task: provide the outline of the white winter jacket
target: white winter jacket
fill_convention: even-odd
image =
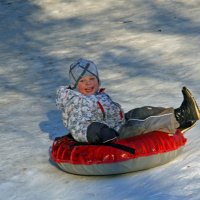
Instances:
[[[68,129],[72,135],[74,139],[80,142],[87,142],[87,129],[89,125],[93,122],[100,122],[105,124],[114,129],[118,131],[124,122],[124,115],[123,111],[118,103],[112,101],[112,99],[105,93],[100,91],[94,95],[86,96],[76,91],[70,89],[66,86],[61,86],[57,91],[56,106],[62,111],[63,123]]]

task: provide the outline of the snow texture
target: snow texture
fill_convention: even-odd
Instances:
[[[113,99],[121,103],[126,111],[132,108],[146,105],[178,107],[182,101],[181,87],[185,85],[192,90],[196,100],[200,105],[200,5],[199,0],[157,0],[153,1],[143,0],[104,0],[98,1],[83,0],[0,0],[0,125],[1,129],[0,162],[0,200],[90,200],[112,199],[119,200],[200,200],[200,153],[199,146],[200,140],[199,123],[186,134],[188,141],[183,154],[170,163],[149,170],[115,176],[91,177],[74,175],[65,173],[55,167],[49,160],[49,149],[55,137],[66,134],[67,130],[63,127],[60,114],[55,105],[55,92],[57,87],[69,83],[68,75],[69,65],[75,60],[81,57],[93,60],[98,66],[103,87],[106,87]]]

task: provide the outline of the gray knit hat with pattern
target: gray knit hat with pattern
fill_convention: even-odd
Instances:
[[[92,75],[96,77],[100,85],[99,75],[98,72],[97,67],[92,61],[81,58],[75,62],[70,65],[69,76],[70,80],[70,84],[73,90],[74,89],[75,89],[77,85],[79,80],[83,77],[85,76]]]

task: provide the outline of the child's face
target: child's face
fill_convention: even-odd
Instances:
[[[78,81],[77,88],[79,92],[85,95],[91,95],[95,94],[95,93],[98,89],[99,88],[99,84],[97,79],[96,77],[91,75],[92,76],[88,75],[90,76],[85,76],[83,77]]]

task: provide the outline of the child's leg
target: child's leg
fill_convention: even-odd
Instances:
[[[125,114],[127,122],[126,120],[125,126],[124,124],[119,131],[120,137],[121,138],[125,138],[133,136],[142,134],[156,130],[165,131],[163,132],[171,133],[175,133],[176,129],[180,126],[176,119],[174,113],[174,109],[172,108],[154,107],[148,106],[144,106],[146,107],[138,108],[134,109]]]
[[[172,108],[157,107],[149,106],[143,106],[145,107],[136,108],[131,110],[126,113],[125,112],[125,116],[126,120],[133,119],[145,119],[151,116],[159,115],[162,114],[160,115],[167,113],[171,113],[173,112],[174,114],[174,109]]]
[[[184,132],[193,126],[200,118],[200,110],[191,92],[188,88],[184,87],[182,89],[183,97],[183,101],[180,107],[176,109],[171,108],[155,107],[148,106],[131,110],[125,114],[126,121],[125,125],[123,125],[119,131],[121,139],[132,136],[146,133],[151,131],[158,130],[170,133],[174,133],[177,127]]]

